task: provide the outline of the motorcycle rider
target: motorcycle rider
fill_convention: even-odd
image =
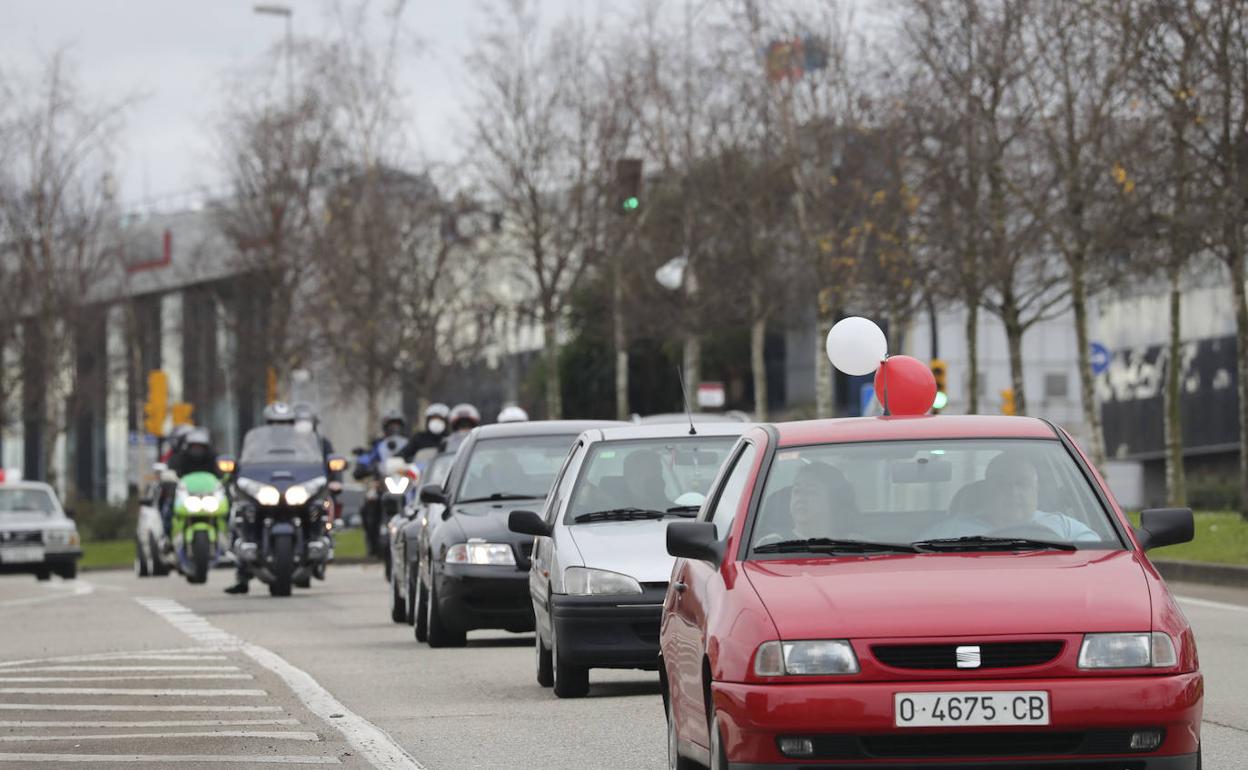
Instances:
[[[454,406],[450,411],[448,421],[451,433],[442,441],[442,451],[456,452],[468,433],[481,424],[480,414],[476,407],[468,403],[461,403]]]
[[[372,477],[374,484],[379,483],[379,475],[386,459],[400,454],[407,444],[406,431],[406,421],[399,410],[389,410],[382,416],[382,426],[383,436],[375,441],[367,452],[358,455],[353,475],[357,481]],[[368,494],[360,512],[365,536],[366,550],[370,556],[377,555],[379,548],[378,536],[381,514],[381,503],[379,494]]]
[[[296,421],[295,410],[287,403],[278,401],[268,404],[264,409],[262,415],[265,425],[294,425]],[[248,594],[251,575],[249,569],[240,560],[236,569],[235,583],[223,590],[226,594]],[[248,533],[244,530],[242,521],[234,520],[233,525],[235,540],[247,539]]]
[[[209,431],[201,427],[193,426],[180,433],[178,443],[168,460],[168,468],[180,478],[192,473],[201,472],[210,473],[219,478],[221,474],[216,464],[216,453],[213,448]],[[173,505],[173,497],[170,493],[161,500],[160,511],[166,535],[171,532]]]
[[[507,404],[499,413],[496,419],[497,423],[525,422],[529,420],[529,415],[524,409],[515,404]]]
[[[433,403],[424,411],[424,429],[412,434],[401,454],[404,460],[410,463],[421,449],[440,447],[447,431],[447,420],[450,410],[445,403]]]

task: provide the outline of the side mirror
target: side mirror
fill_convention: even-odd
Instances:
[[[420,502],[426,504],[438,504],[445,505],[448,503],[448,499],[442,487],[436,484],[427,484],[420,489]]]
[[[1194,519],[1193,512],[1186,508],[1147,509],[1141,513],[1141,526],[1135,529],[1136,536],[1144,550],[1189,542],[1194,539]]]
[[[216,464],[219,471],[224,475],[230,475],[236,470],[237,464],[234,458],[227,456],[221,456],[217,458]]]
[[[666,531],[666,542],[667,552],[674,557],[706,561],[718,566],[723,557],[724,545],[717,537],[714,523],[695,520],[694,522],[674,522],[669,524]]]
[[[347,467],[348,463],[345,457],[337,455],[331,455],[327,461],[329,471],[336,473],[344,471]]]
[[[535,512],[526,510],[516,510],[509,513],[508,526],[513,533],[550,537],[552,530],[540,515]]]

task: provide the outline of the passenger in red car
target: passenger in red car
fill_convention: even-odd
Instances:
[[[766,523],[769,531],[756,541],[756,546],[772,542],[818,538],[847,538],[858,511],[854,489],[840,470],[826,463],[812,462],[802,467],[797,473],[788,494],[788,510],[783,510],[783,496],[779,494],[770,506],[773,510]]]

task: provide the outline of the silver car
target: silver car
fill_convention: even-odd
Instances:
[[[543,512],[515,511],[508,522],[513,531],[536,536],[528,581],[536,620],[537,682],[552,687],[558,697],[579,697],[587,694],[589,668],[657,669],[660,614],[674,560],[666,551],[665,535],[668,522],[696,516],[705,495],[736,440],[751,425],[739,422],[701,423],[691,436],[689,422],[588,430],[578,438],[555,483]]]
[[[80,540],[75,523],[64,511],[50,486],[42,482],[20,481],[0,484],[0,573],[34,573],[39,580],[48,580],[53,572],[66,579],[77,577],[77,562],[82,556]]]

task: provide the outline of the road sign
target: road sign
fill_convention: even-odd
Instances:
[[[1093,375],[1099,375],[1105,372],[1109,367],[1112,358],[1112,354],[1103,344],[1096,342],[1092,342],[1090,346],[1091,367]]]
[[[719,382],[704,382],[699,384],[696,397],[698,406],[702,408],[716,409],[721,408],[726,404],[725,391],[723,383]]]

